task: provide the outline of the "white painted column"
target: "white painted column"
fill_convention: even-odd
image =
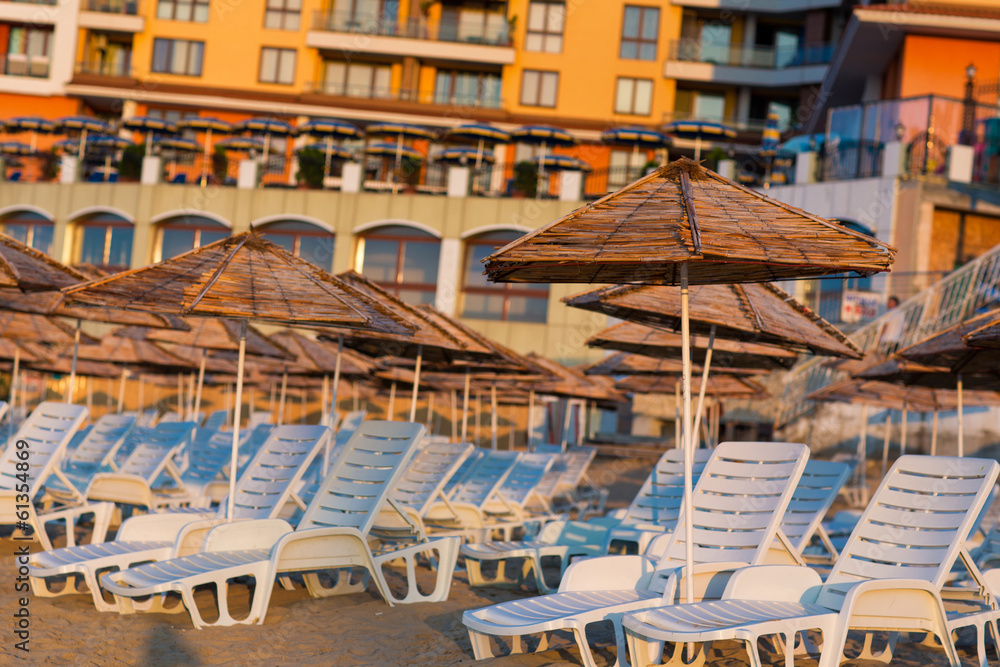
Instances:
[[[460,284],[461,258],[461,240],[456,238],[443,238],[440,243],[439,267],[437,281],[437,287],[435,297],[435,307],[442,312],[449,316],[454,315],[457,301],[457,294]]]

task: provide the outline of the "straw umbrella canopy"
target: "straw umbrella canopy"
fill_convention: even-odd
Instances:
[[[690,351],[689,284],[760,282],[851,273],[866,275],[890,268],[895,249],[875,239],[774,200],[705,169],[684,158],[659,169],[618,191],[587,205],[505,246],[485,259],[487,275],[496,282],[593,282],[653,284],[680,284],[682,353],[686,369],[683,375],[683,430],[685,441],[685,496],[690,499],[693,461],[693,440],[690,394]],[[689,570],[693,567],[693,541],[688,534],[686,559]],[[689,532],[693,530],[691,506],[688,502],[685,523]],[[693,599],[693,578],[688,576],[685,599]]]
[[[293,255],[254,232],[247,232],[215,242],[153,265],[85,283],[65,290],[70,299],[87,304],[128,308],[177,315],[239,318],[241,323],[231,464],[228,516],[232,517],[242,402],[242,385],[247,319],[284,324],[338,325],[345,327],[405,332],[411,329],[390,311],[337,278]]]
[[[631,322],[621,322],[599,332],[585,342],[590,347],[621,351],[656,358],[681,358],[682,338],[679,334]],[[716,365],[771,369],[791,368],[801,355],[782,346],[718,339],[712,342]],[[703,364],[706,355],[708,336],[691,335],[692,363]]]
[[[641,355],[622,352],[618,352],[586,366],[583,371],[587,375],[652,375],[679,374],[682,370],[682,363],[679,358],[657,359]],[[757,368],[745,368],[726,366],[725,373],[733,375],[761,375],[767,373],[767,369]],[[701,370],[696,366],[692,366],[692,372],[696,374]]]
[[[1000,321],[992,321],[981,326],[963,336],[963,340],[967,345],[978,348],[991,349],[995,349],[1000,348]]]
[[[709,396],[720,397],[737,397],[766,396],[767,392],[764,387],[748,377],[721,373],[708,377],[705,394]],[[659,393],[672,395],[676,393],[678,378],[674,375],[638,375],[626,377],[616,382],[615,386],[618,391],[637,393]],[[693,388],[700,392],[702,381],[701,377],[695,377],[693,381]]]

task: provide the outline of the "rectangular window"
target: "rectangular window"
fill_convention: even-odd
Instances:
[[[323,92],[327,94],[367,98],[388,98],[392,96],[391,87],[391,65],[385,65],[354,62],[326,61],[325,66]]]
[[[297,51],[293,49],[284,49],[264,47],[261,50],[259,81],[263,83],[272,83],[290,85],[294,83]]]
[[[49,61],[52,38],[52,29],[31,28],[23,26],[14,26],[10,28],[6,63],[3,72],[5,74],[19,76],[48,77]]]
[[[556,107],[559,76],[558,72],[547,72],[531,70],[524,70],[522,79],[521,98],[521,104],[526,106],[551,107]]]
[[[434,100],[435,104],[454,104],[466,106],[477,106],[487,108],[500,108],[500,75],[493,73],[438,70],[436,74]]]
[[[264,24],[265,28],[273,29],[292,30],[298,30],[300,26],[301,0],[267,0]]]
[[[209,14],[209,0],[159,0],[157,7],[157,19],[207,23]]]
[[[638,79],[619,77],[617,81],[614,108],[615,113],[635,115],[650,115],[651,111],[653,84],[653,80],[643,79]]]
[[[155,38],[153,48],[152,71],[156,73],[163,73],[193,76],[201,76],[202,71],[204,48],[204,42],[198,41],[167,39]]]
[[[527,29],[525,41],[525,50],[532,51],[554,53],[561,53],[562,47],[565,16],[565,2],[533,0],[529,6]]]
[[[654,7],[630,6],[626,5],[625,10],[620,51],[620,57],[624,59],[633,59],[649,61],[655,61],[657,57],[658,29],[659,25],[659,9]]]
[[[694,117],[702,120],[721,121],[725,120],[725,96],[721,94],[706,93],[698,92],[695,97],[694,110]]]

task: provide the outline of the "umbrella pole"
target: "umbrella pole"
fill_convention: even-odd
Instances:
[[[716,331],[716,325],[713,324],[710,329],[708,344],[703,369],[696,412],[695,413],[694,430],[695,438],[700,431],[707,387],[707,383]],[[697,448],[697,441],[693,447]]]
[[[887,410],[884,429],[883,448],[881,470],[881,478],[884,478],[887,470],[890,439],[891,417],[891,410]]]
[[[397,175],[401,166],[401,160],[402,140],[403,136],[401,132],[398,136],[394,170],[392,176],[392,190],[393,194],[397,193],[398,186],[397,181]]]
[[[120,379],[118,401],[117,410],[117,414],[122,414],[124,406],[125,392],[125,385],[127,374],[127,369],[123,367]]]
[[[81,132],[81,139],[78,148],[78,159],[81,165],[84,159],[87,136],[87,129],[83,128]]]
[[[479,445],[481,421],[481,392],[477,390],[475,398],[475,423],[473,436],[474,438],[474,445],[478,447]]]
[[[568,442],[568,434],[571,421],[571,404],[569,399],[565,399],[565,408],[560,443],[560,447],[563,452],[566,450]]]
[[[324,170],[323,188],[326,188],[326,181],[329,176],[332,154],[332,135],[328,135],[326,141],[326,152]]]
[[[902,410],[901,425],[900,448],[900,456],[905,455],[906,451],[907,429],[907,409],[905,403]]]
[[[276,393],[275,395],[276,388],[276,384],[273,382],[271,382],[270,389],[269,408],[268,410],[271,415],[272,421],[276,420],[275,419],[275,410],[274,412]],[[228,395],[226,398],[226,409],[228,414],[229,405],[228,404]]]
[[[277,425],[280,426],[284,423],[286,400],[287,386],[287,369],[283,370],[280,394]]]
[[[497,450],[498,444],[498,412],[496,388],[495,381],[491,386],[491,450]]]
[[[540,154],[539,163],[538,182],[536,188],[536,199],[541,199],[542,185],[546,183],[545,178],[544,160],[546,151],[546,142],[542,141],[540,145]]]
[[[470,384],[471,380],[470,375],[470,370],[467,366],[466,370],[464,384],[464,394],[462,420],[461,435],[461,442],[467,442],[469,402],[470,396]]]
[[[184,402],[183,393],[183,382],[182,373],[178,373],[177,378],[177,404],[176,409],[179,419],[182,420],[184,415],[183,408]]]
[[[93,386],[94,378],[88,377],[86,380],[87,391],[86,392],[86,405],[88,413],[93,414]]]
[[[534,414],[535,393],[534,389],[529,389],[527,424],[526,450],[532,451],[534,424]]]
[[[70,377],[69,380],[69,386],[66,397],[66,403],[72,403],[73,399],[73,389],[76,378],[78,355],[78,351],[81,333],[81,320],[77,318],[74,333],[74,344]]]
[[[204,149],[203,164],[201,180],[201,187],[206,187],[209,170],[211,163],[210,153],[211,149],[212,127],[206,127],[206,137]]]
[[[857,454],[858,462],[857,474],[859,487],[861,495],[861,505],[867,505],[868,494],[866,464],[867,442],[868,405],[863,405]]]
[[[692,427],[691,396],[691,369],[688,267],[684,262],[681,266],[681,281],[682,375],[683,379],[682,396],[682,430],[684,442],[684,487],[685,563],[684,578],[685,584],[684,601],[688,603],[694,602],[693,565],[694,561],[693,540],[693,486],[692,482],[693,472],[693,451],[694,443]]]
[[[396,389],[397,385],[396,381],[392,381],[391,385],[390,392],[389,400],[387,410],[387,421],[394,421],[395,409],[395,403]]]
[[[338,334],[338,341],[333,380],[331,391],[330,404],[327,424],[330,428],[334,428],[337,419],[338,401],[338,395],[340,379],[343,347],[343,334]],[[327,449],[327,459],[329,456],[329,449],[330,445],[328,442]],[[324,477],[326,473],[326,469],[324,464]],[[357,410],[356,404],[353,410]]]
[[[207,350],[203,347],[201,360],[200,362],[197,383],[194,413],[197,414],[201,411],[204,377],[206,364]]]
[[[963,382],[961,372],[957,376],[957,406],[958,428],[958,457],[964,457],[964,428],[963,405]]]
[[[142,418],[144,407],[144,377],[142,373],[138,373],[137,412],[137,420],[136,422],[139,426]]]
[[[308,396],[308,389],[303,386],[301,397],[301,409],[300,424],[303,425],[306,423],[307,406]]]
[[[325,425],[328,424],[329,409],[328,406],[328,388],[329,378],[327,374],[324,374],[322,378],[321,389],[321,423]]]
[[[227,515],[227,522],[232,522],[234,512],[238,457],[239,451],[239,437],[241,417],[244,366],[245,362],[245,356],[247,321],[241,319],[236,386],[236,400],[234,410],[233,433],[229,478],[229,489]]]
[[[436,416],[434,411],[435,393],[431,392],[428,397],[428,403],[426,421],[428,425],[429,433],[433,435],[435,431],[435,418]]]
[[[701,149],[701,135],[697,135],[695,141],[695,156],[694,160],[697,162],[700,161]]]
[[[188,387],[186,396],[188,408],[189,420],[200,424],[200,420],[197,416],[194,404],[195,382],[195,375],[192,371],[188,378]]]
[[[458,442],[458,425],[457,402],[457,391],[453,389],[451,391],[451,431],[452,441]]]
[[[933,412],[930,454],[932,456],[936,455],[938,430],[938,411],[936,408]]]
[[[677,374],[675,380],[675,431],[675,448],[683,448],[682,437],[682,378],[680,374]]]
[[[416,415],[420,378],[422,359],[422,345],[418,345],[415,369],[414,381],[412,389],[411,403],[409,417],[410,422],[416,422]]]
[[[351,382],[352,396],[352,410],[357,411],[359,410],[360,404],[358,388],[357,382]]]
[[[14,414],[17,408],[17,395],[19,387],[20,346],[15,344],[15,349],[13,363],[9,396],[8,429],[8,440],[13,434]]]

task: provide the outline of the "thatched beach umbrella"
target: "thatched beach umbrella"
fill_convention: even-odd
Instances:
[[[758,282],[849,273],[867,275],[890,268],[895,250],[882,242],[770,198],[700,167],[697,163],[682,158],[611,194],[579,209],[505,246],[485,259],[487,275],[496,282],[591,282],[641,284],[680,284],[681,332],[684,339],[683,417],[685,445],[685,498],[691,498],[693,453],[690,395],[690,337],[688,285],[695,284]],[[689,573],[693,567],[692,506],[686,502],[686,560]],[[694,600],[693,578],[688,575],[685,600]]]
[[[282,324],[332,325],[400,332],[409,330],[407,325],[378,303],[364,296],[340,280],[252,232],[246,232],[216,242],[153,265],[89,282],[66,290],[68,297],[84,304],[119,307],[185,316],[237,318],[241,322],[230,477],[228,517],[232,517],[237,469],[247,319]]]

